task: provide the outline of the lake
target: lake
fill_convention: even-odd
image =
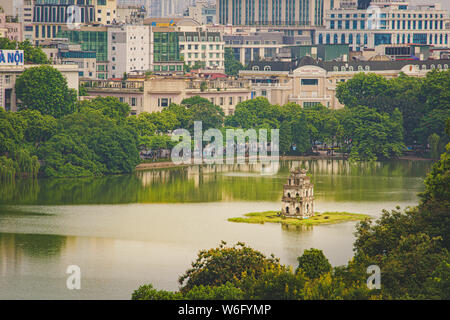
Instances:
[[[333,265],[343,265],[352,257],[356,222],[317,226],[298,230],[287,229],[278,224],[253,225],[227,222],[227,218],[240,216],[246,213],[281,209],[282,189],[291,169],[302,166],[308,169],[315,187],[315,208],[317,212],[340,211],[369,214],[375,218],[380,216],[383,209],[412,206],[418,203],[417,193],[423,191],[423,180],[433,164],[427,161],[397,161],[351,164],[343,160],[281,161],[278,173],[271,175],[262,174],[260,165],[244,165],[194,166],[138,172],[127,175],[80,179],[40,179],[36,182],[18,180],[13,184],[0,185],[0,299],[130,299],[132,292],[142,284],[151,283],[159,289],[174,290],[178,288],[177,278],[189,267],[199,250],[217,247],[221,240],[231,244],[241,241],[268,255],[272,253],[284,263],[296,267],[297,259],[305,249],[314,248],[322,249]],[[66,268],[74,264],[81,268],[81,290],[68,290]]]

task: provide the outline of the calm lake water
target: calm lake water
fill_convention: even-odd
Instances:
[[[417,193],[423,190],[423,179],[433,163],[424,161],[399,161],[353,165],[340,160],[283,161],[277,175],[262,175],[259,165],[211,166],[195,166],[164,170],[144,171],[129,175],[87,179],[42,179],[35,183],[18,181],[13,185],[0,185],[0,299],[130,299],[133,290],[146,283],[152,283],[159,289],[174,290],[178,288],[177,278],[189,267],[199,250],[215,247],[223,240],[231,244],[242,241],[268,255],[272,253],[281,258],[282,263],[296,266],[296,259],[304,250],[312,247],[322,249],[333,265],[345,265],[352,255],[355,222],[318,226],[302,230],[288,230],[277,224],[256,225],[231,223],[226,220],[250,212],[280,209],[282,189],[291,169],[304,165],[314,177],[316,211],[345,211],[380,216],[382,210],[417,205]],[[66,285],[68,265],[78,265],[81,269],[81,290],[67,290]]]

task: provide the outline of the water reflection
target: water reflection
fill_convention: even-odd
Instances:
[[[376,201],[388,198],[394,201],[411,200],[416,196],[409,191],[420,189],[425,174],[429,171],[431,163],[426,161],[400,161],[351,164],[343,160],[306,160],[302,161],[281,162],[277,175],[261,175],[261,165],[257,164],[191,166],[180,168],[137,172],[131,175],[112,176],[97,178],[75,179],[41,179],[37,182],[18,180],[15,184],[2,186],[0,194],[0,204],[35,204],[50,205],[73,204],[112,204],[135,203],[171,203],[233,201],[243,200],[276,201],[281,197],[282,185],[291,168],[306,167],[313,176],[317,198],[338,201]]]
[[[345,211],[365,213],[377,217],[383,209],[391,209],[398,205],[404,206],[417,204],[417,193],[423,189],[423,178],[432,166],[430,162],[397,161],[382,163],[351,164],[344,161],[311,160],[280,163],[280,171],[275,175],[261,175],[261,167],[257,165],[213,166],[193,166],[163,170],[143,171],[128,175],[83,179],[40,179],[37,183],[19,179],[15,184],[0,186],[0,298],[63,299],[129,299],[131,292],[143,283],[153,283],[160,289],[177,290],[177,277],[187,269],[199,250],[214,247],[222,240],[232,243],[243,241],[268,255],[272,253],[281,258],[282,263],[296,266],[297,258],[304,250],[312,247],[322,249],[333,265],[345,264],[352,255],[354,222],[323,226],[298,228],[276,224],[254,225],[230,223],[226,219],[250,212],[279,209],[283,184],[291,168],[304,167],[311,171],[315,188],[317,211]],[[67,265],[80,265],[83,276],[81,291],[68,291],[65,286]]]

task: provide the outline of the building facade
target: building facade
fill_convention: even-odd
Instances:
[[[108,30],[108,52],[110,77],[115,78],[121,78],[126,73],[137,71],[144,72],[150,70],[150,27],[142,25],[123,25],[125,26],[109,27]]]
[[[96,21],[95,16],[95,6],[92,0],[33,0],[32,4],[33,14],[33,23],[32,40],[37,44],[38,44],[45,40],[57,38],[59,32],[66,26],[85,25],[90,24]]]
[[[116,97],[121,101],[129,104],[132,110],[132,114],[138,114],[142,112],[157,112],[162,110],[167,107],[172,103],[180,104],[184,99],[199,96],[207,99],[222,108],[225,114],[230,114],[234,113],[235,108],[238,103],[251,99],[250,81],[246,80],[237,80],[229,78],[206,81],[200,78],[169,76],[171,77],[157,76],[153,76],[149,78],[140,80],[132,79],[123,81],[119,80],[82,80],[81,82],[87,90],[90,97],[103,96],[112,96]]]
[[[7,38],[14,41],[22,41],[23,39],[22,24],[16,21],[14,21],[12,16],[8,16],[4,13],[0,13],[0,37],[5,38]]]
[[[117,20],[117,0],[94,0],[95,2],[95,22],[102,25],[107,25],[114,24]]]
[[[198,65],[202,65],[203,68],[217,69],[224,70],[225,66],[224,65],[225,61],[224,54],[225,50],[224,48],[225,44],[222,38],[221,32],[210,32],[205,28],[200,28],[200,31],[192,31],[178,32],[178,36],[180,49],[180,53],[185,63],[190,66]]]
[[[96,76],[97,79],[108,79],[109,75],[108,41],[108,28],[103,26],[99,27],[82,27],[79,29],[71,29],[66,27],[62,29],[57,38],[67,39],[69,44],[80,45],[82,51],[95,52],[97,69]]]
[[[211,3],[207,1],[203,1],[197,0],[195,5],[189,6],[186,10],[184,14],[185,17],[188,17],[198,22],[203,25],[209,25],[217,23],[217,18],[216,5]]]
[[[321,104],[331,109],[338,109],[343,107],[335,96],[338,83],[347,81],[360,72],[377,74],[389,78],[398,77],[401,73],[415,77],[423,77],[432,70],[448,70],[450,65],[450,59],[432,60],[407,60],[391,61],[387,58],[383,59],[374,59],[370,61],[316,61],[310,57],[303,57],[299,63],[294,62],[264,61],[251,63],[247,70],[239,72],[240,78],[250,80],[252,84],[252,96],[257,97],[261,96],[266,98],[273,104],[283,105],[291,102],[296,103],[303,107],[309,107]]]
[[[235,59],[240,61],[243,65],[247,65],[250,62],[256,60],[261,60],[274,58],[285,47],[295,45],[306,45],[311,44],[311,39],[310,35],[292,35],[286,36],[284,32],[278,31],[260,31],[256,32],[246,32],[223,35],[226,47],[232,49]]]
[[[324,25],[324,15],[325,11],[331,9],[334,2],[333,0],[217,0],[217,7],[218,23],[225,25],[239,25],[252,26],[256,25],[265,26],[290,26],[311,27]]]
[[[349,44],[354,51],[359,51],[363,48],[373,48],[379,45],[388,44],[410,44],[433,45],[437,47],[448,47],[449,43],[450,31],[447,27],[449,19],[448,11],[441,9],[440,4],[430,5],[411,5],[405,1],[398,1],[374,0],[366,11],[357,9],[356,4],[338,7],[325,12],[325,26],[316,31],[316,43],[323,44]]]

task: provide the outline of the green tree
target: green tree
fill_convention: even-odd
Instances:
[[[197,258],[192,264],[192,268],[186,271],[179,279],[182,293],[188,291],[195,286],[217,286],[240,280],[244,275],[253,274],[256,278],[263,273],[266,269],[279,264],[279,260],[272,257],[268,258],[260,252],[254,250],[242,243],[238,243],[232,247],[226,247],[226,243],[222,242],[218,248],[200,251]]]
[[[41,66],[26,69],[17,79],[15,87],[17,97],[20,101],[20,110],[26,109],[37,110],[44,115],[50,115],[59,118],[67,114],[74,112],[75,108],[76,96],[75,90],[68,88],[67,81],[63,75],[57,70],[50,66]]]
[[[245,68],[239,61],[235,59],[233,52],[231,48],[226,48],[225,51],[225,73],[230,76],[237,76],[240,70],[244,70]]]
[[[307,277],[311,279],[315,279],[326,273],[331,271],[332,268],[330,263],[321,250],[316,249],[312,248],[304,251],[303,255],[297,258],[299,264],[296,272],[303,272]]]
[[[48,64],[51,62],[47,58],[45,54],[40,47],[34,47],[28,39],[22,42],[13,41],[6,38],[0,38],[0,49],[7,50],[24,50],[24,59],[25,63],[40,64]]]

